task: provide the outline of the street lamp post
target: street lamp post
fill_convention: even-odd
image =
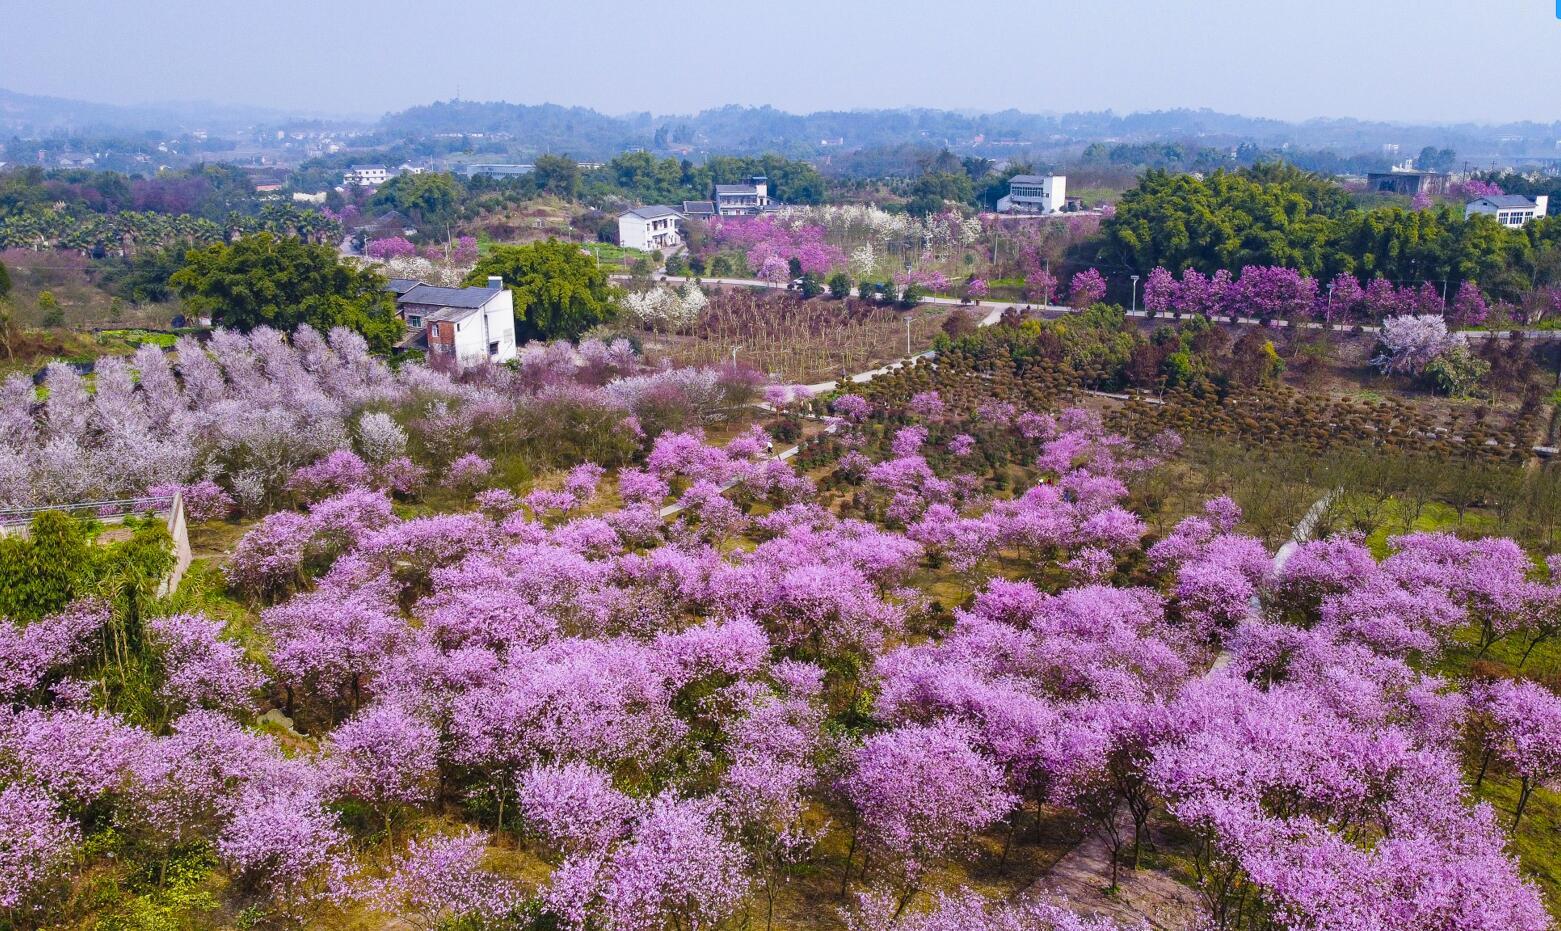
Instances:
[[[1140,275],[1131,275],[1132,291],[1131,311],[1136,313],[1136,292],[1137,284],[1140,279]]]
[[[911,331],[911,318],[908,313],[905,318],[906,334],[906,356],[908,357],[912,354]]]

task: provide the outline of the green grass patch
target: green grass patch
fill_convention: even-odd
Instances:
[[[1556,843],[1561,827],[1561,796],[1552,787],[1536,786],[1524,811],[1522,822],[1514,832],[1512,825],[1520,787],[1519,781],[1493,763],[1479,787],[1471,785],[1479,763],[1471,753],[1465,761],[1473,795],[1495,808],[1498,821],[1510,837],[1509,849],[1518,857],[1524,874],[1536,882],[1552,915],[1561,921],[1561,844]],[[1540,644],[1524,659],[1528,642],[1519,637],[1497,641],[1479,661],[1483,672],[1501,672],[1509,675],[1522,674],[1554,682],[1561,673],[1561,641],[1552,640]],[[1460,631],[1458,639],[1437,660],[1430,671],[1450,678],[1466,680],[1474,669],[1477,646],[1473,627]]]
[[[95,336],[99,343],[121,342],[134,346],[147,344],[170,348],[175,345],[177,337],[174,333],[151,331],[143,329],[118,329],[98,331]]]
[[[1556,843],[1561,828],[1561,795],[1542,786],[1534,788],[1516,831],[1512,831],[1512,821],[1519,793],[1520,781],[1504,773],[1488,772],[1484,780],[1474,791],[1480,799],[1492,805],[1502,826],[1508,830],[1511,850],[1519,857],[1523,873],[1539,886],[1551,915],[1561,921],[1561,844]]]
[[[589,242],[582,245],[583,249],[603,262],[626,265],[640,258],[650,258],[650,254],[641,250],[608,243]]]
[[[1468,509],[1461,520],[1456,509],[1444,503],[1434,501],[1426,503],[1412,522],[1406,523],[1402,505],[1396,498],[1383,502],[1387,514],[1381,525],[1367,537],[1366,543],[1376,558],[1383,559],[1389,554],[1388,538],[1411,532],[1425,532],[1446,531],[1482,536],[1496,533],[1494,518],[1483,512]]]

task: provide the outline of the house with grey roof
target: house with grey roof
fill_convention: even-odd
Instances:
[[[406,324],[407,332],[401,347],[426,350],[431,360],[444,359],[461,368],[488,363],[503,363],[517,358],[513,296],[499,276],[490,276],[485,287],[454,288],[433,286],[409,279],[391,279],[386,288],[396,295],[397,312]]]
[[[1014,175],[1009,181],[1009,192],[997,201],[996,208],[999,213],[1048,214],[1060,212],[1066,205],[1066,177],[1059,175],[1022,175]]]
[[[344,172],[343,185],[348,186],[378,186],[387,182],[391,174],[386,166],[377,164],[369,165],[352,165]]]
[[[715,184],[713,198],[718,216],[755,216],[767,211],[773,204],[768,194],[767,178],[762,176],[752,176],[747,183],[733,184]]]
[[[1529,197],[1521,195],[1496,195],[1478,198],[1466,204],[1465,213],[1466,218],[1479,214],[1492,215],[1500,225],[1510,228],[1520,228],[1535,219],[1545,217],[1548,206],[1548,195]]]
[[[688,219],[709,220],[717,215],[715,202],[711,200],[701,201],[683,201],[681,213]]]
[[[624,212],[618,217],[619,233],[619,245],[644,251],[655,251],[677,247],[683,243],[680,227],[683,215],[673,207],[662,205],[647,205]]]

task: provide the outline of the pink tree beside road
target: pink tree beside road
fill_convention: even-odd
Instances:
[[[1085,308],[1104,299],[1107,290],[1105,279],[1097,269],[1092,268],[1077,273],[1072,277],[1069,287],[1069,303],[1076,308]]]

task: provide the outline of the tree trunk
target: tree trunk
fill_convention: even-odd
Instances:
[[[1512,831],[1516,833],[1533,788],[1533,780],[1525,775],[1521,782],[1520,794],[1515,813]]]
[[[842,879],[840,895],[845,896],[848,890],[851,869],[858,838],[858,817],[853,812],[852,821],[851,836],[847,856],[842,873]]]

